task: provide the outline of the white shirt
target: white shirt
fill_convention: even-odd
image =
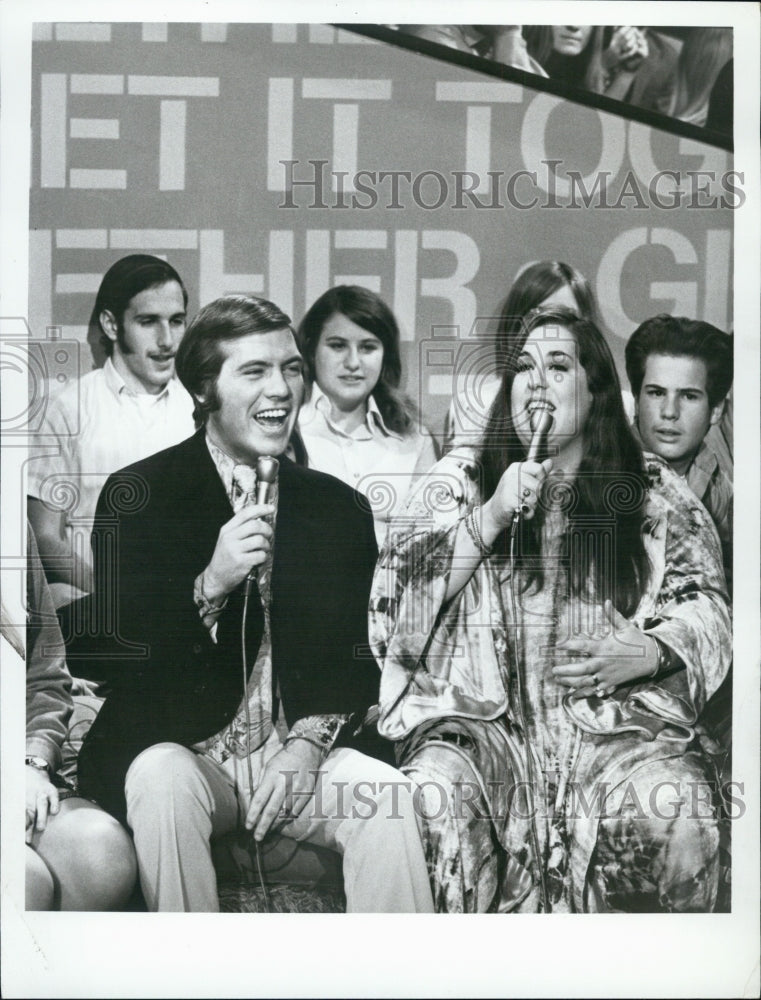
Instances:
[[[51,397],[40,429],[31,448],[28,469],[27,494],[66,514],[66,531],[84,561],[91,563],[89,540],[98,497],[107,477],[114,472],[189,437],[194,431],[192,399],[176,378],[172,378],[160,394],[136,393],[126,385],[109,358],[103,368],[90,372]]]
[[[368,400],[365,420],[351,433],[346,433],[330,420],[331,404],[320,388],[314,384],[310,401],[302,407],[299,417],[299,428],[308,453],[309,466],[340,479],[367,497],[373,512],[378,547],[384,542],[388,521],[400,511],[416,477],[426,474],[437,460],[432,438],[423,427],[423,434],[414,429],[403,436],[388,429],[372,395]]]

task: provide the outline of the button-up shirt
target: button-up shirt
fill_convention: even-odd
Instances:
[[[721,544],[723,561],[727,583],[731,591],[732,581],[733,537],[733,483],[722,467],[717,455],[706,437],[702,442],[686,473],[681,477],[710,514],[716,528]],[[631,428],[641,446],[643,444],[636,422]]]
[[[713,519],[720,539],[727,582],[731,587],[732,570],[733,514],[733,484],[721,466],[717,455],[704,439],[685,476],[687,484],[701,501]]]
[[[378,548],[383,544],[388,523],[401,509],[417,476],[425,475],[436,461],[433,439],[426,431],[413,430],[403,435],[388,428],[373,397],[368,398],[365,420],[348,434],[331,420],[331,403],[319,386],[314,384],[309,402],[303,406],[299,418],[299,428],[307,450],[310,467],[334,476],[351,486],[367,497],[373,513]]]
[[[183,440],[194,432],[192,399],[176,378],[171,378],[160,394],[138,393],[128,387],[109,358],[103,367],[86,374],[52,397],[30,452],[27,494],[66,514],[66,531],[73,549],[75,533],[81,558],[89,564],[91,558],[89,541],[98,497],[107,478],[111,473]]]

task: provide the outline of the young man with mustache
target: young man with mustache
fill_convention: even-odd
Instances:
[[[186,323],[187,291],[174,267],[152,255],[136,254],[121,258],[106,272],[98,291],[89,326],[98,333],[107,358],[104,366],[91,371],[50,399],[29,468],[28,511],[56,606],[61,606],[91,589],[92,567],[89,552],[89,535],[100,489],[111,472],[180,441],[193,431],[192,400],[174,377],[174,357]],[[59,498],[76,501],[62,508]]]

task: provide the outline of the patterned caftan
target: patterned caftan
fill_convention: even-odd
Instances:
[[[562,490],[548,490],[560,499],[547,510],[542,529],[542,588],[521,588],[522,561],[518,552],[514,582],[506,558],[484,558],[464,588],[446,606],[444,602],[457,532],[463,517],[480,500],[478,467],[473,454],[464,448],[444,458],[410,499],[405,513],[392,527],[380,557],[370,604],[371,643],[382,668],[379,731],[396,742],[400,767],[419,784],[429,866],[438,910],[450,912],[603,911],[709,911],[716,898],[718,840],[714,776],[695,736],[696,718],[727,672],[731,656],[730,618],[718,539],[707,512],[674,473],[655,456],[646,456],[648,483],[643,532],[652,574],[632,621],[645,632],[656,636],[678,656],[683,668],[664,676],[623,686],[607,697],[575,697],[552,677],[551,667],[572,658],[561,651],[564,638],[601,635],[610,628],[602,613],[603,595],[582,600],[569,596],[567,559],[560,543],[567,526]],[[615,505],[631,502],[625,488],[610,497],[610,538],[614,538]],[[607,525],[596,523],[586,539],[580,526],[578,545],[605,535]]]

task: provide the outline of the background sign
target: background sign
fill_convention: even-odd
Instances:
[[[419,401],[429,427],[438,435],[451,395],[459,343],[487,331],[517,273],[533,260],[560,259],[578,268],[592,283],[605,331],[622,372],[623,343],[640,321],[662,311],[702,318],[728,330],[732,327],[732,210],[744,202],[743,180],[724,151],[545,94],[322,25],[70,23],[35,25],[33,50],[30,323],[33,339],[86,342],[86,326],[100,278],[113,260],[142,250],[167,257],[180,271],[190,291],[190,312],[224,292],[251,292],[272,299],[298,322],[315,297],[336,283],[360,283],[380,293],[397,315],[402,331],[407,390]],[[81,371],[99,362],[86,346],[78,354]],[[58,381],[61,350],[44,350]],[[443,337],[452,349],[430,352],[425,342]]]

